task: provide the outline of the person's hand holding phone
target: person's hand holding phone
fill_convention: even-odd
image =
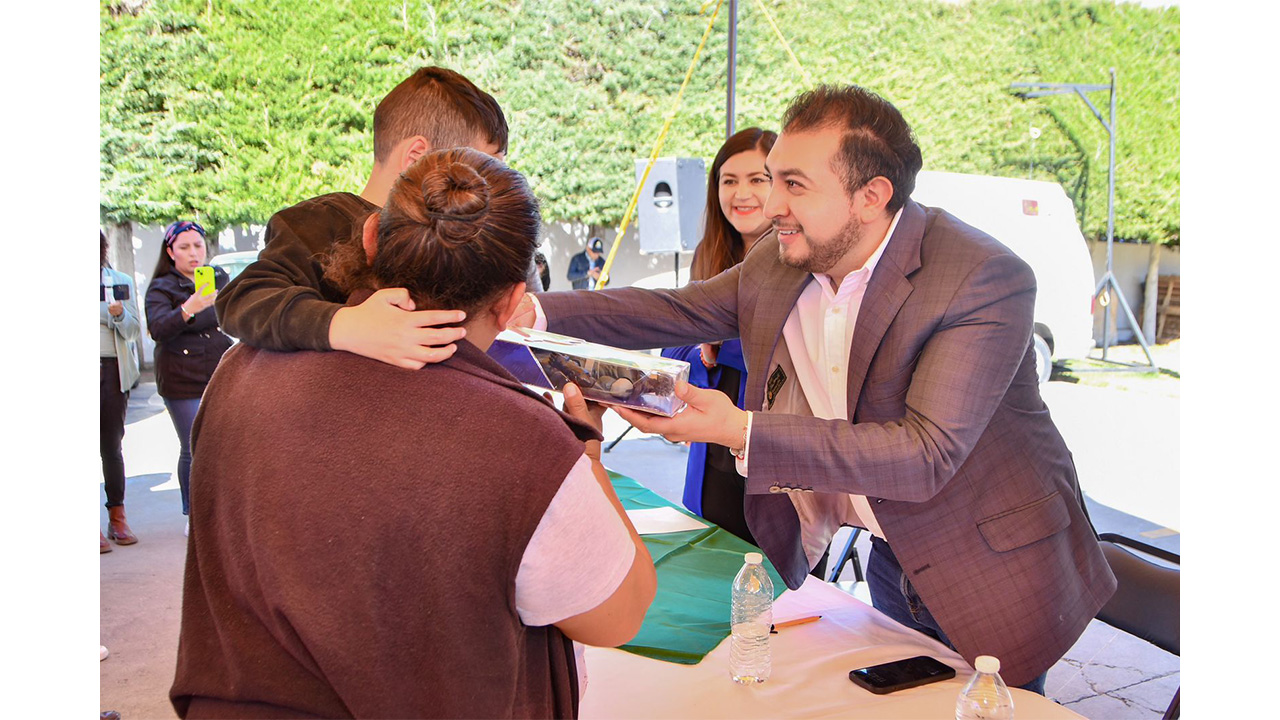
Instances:
[[[202,294],[198,291],[189,297],[181,306],[186,312],[189,317],[193,317],[200,312],[208,308],[213,306],[217,296],[216,290],[207,295]]]
[[[211,266],[201,266],[194,269],[194,283],[196,287],[196,294],[203,296],[208,296],[216,293],[216,280],[214,270]]]
[[[116,317],[120,317],[123,313],[123,303],[119,300],[112,299],[108,304],[108,310],[111,316]]]

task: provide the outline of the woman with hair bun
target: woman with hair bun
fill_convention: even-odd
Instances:
[[[522,300],[541,222],[526,180],[501,162],[474,150],[458,148],[425,154],[400,176],[383,209],[364,222],[361,243],[346,243],[325,262],[325,279],[357,304],[380,288],[405,287],[417,308],[461,309],[465,337],[448,360],[413,371],[344,352],[277,353],[241,344],[229,351],[208,390],[196,431],[194,500],[198,505],[188,550],[177,674],[170,696],[178,715],[212,716],[575,717],[583,683],[573,641],[608,646],[623,644],[635,635],[656,589],[651,558],[623,512],[600,462],[599,413],[570,385],[563,414],[484,354]]]

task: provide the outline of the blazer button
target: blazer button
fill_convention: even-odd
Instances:
[[[184,355],[188,355],[189,353],[190,352],[186,349],[182,349],[184,350],[182,351]]]
[[[876,502],[878,504],[882,503],[883,501],[883,499],[877,499]]]
[[[770,487],[770,492],[775,494],[781,492],[782,489],[778,486],[775,485]]]

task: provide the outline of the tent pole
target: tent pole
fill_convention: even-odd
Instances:
[[[732,136],[735,131],[735,97],[736,75],[737,29],[737,0],[730,0],[729,5],[728,23],[729,31],[728,37],[727,70],[726,139]]]

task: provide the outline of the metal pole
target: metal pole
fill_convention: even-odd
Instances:
[[[726,139],[735,133],[735,96],[736,72],[737,22],[737,0],[730,0],[729,7],[728,22],[729,26],[727,60],[727,70]]]
[[[1108,233],[1107,272],[1112,273],[1114,226],[1115,183],[1116,165],[1116,69],[1111,67],[1110,71],[1111,81],[1110,97],[1109,156],[1109,185],[1108,208]]]
[[[1106,269],[1095,290],[1095,297],[1105,297],[1108,303],[1104,305],[1102,359],[1105,363],[1111,342],[1110,301],[1118,302],[1135,333],[1136,338],[1148,360],[1148,366],[1126,365],[1126,369],[1158,370],[1149,348],[1113,271],[1113,256],[1115,204],[1117,93],[1115,68],[1110,68],[1110,85],[1095,85],[1072,83],[1013,83],[1010,87],[1022,91],[1022,97],[1028,99],[1060,94],[1074,93],[1084,102],[1108,132],[1109,136],[1108,216],[1107,235],[1107,254]],[[1086,92],[1110,90],[1110,110],[1109,121],[1105,119],[1089,99]]]
[[[1106,278],[1113,278],[1114,207],[1115,198],[1116,148],[1116,77],[1115,68],[1110,68],[1110,120],[1108,130],[1109,140],[1108,213]],[[1106,361],[1110,342],[1110,307],[1104,307],[1104,322],[1102,359]],[[1112,292],[1108,287],[1107,292]]]
[[[1113,256],[1115,200],[1116,150],[1117,125],[1116,102],[1116,68],[1110,68],[1110,113],[1108,130],[1110,139],[1107,250],[1107,270],[1105,276],[1108,291],[1120,305],[1148,362],[1149,369],[1154,370],[1158,369],[1142,331],[1121,289],[1113,271]],[[1104,310],[1104,343],[1102,360],[1106,361],[1109,344],[1108,328],[1111,314]]]

